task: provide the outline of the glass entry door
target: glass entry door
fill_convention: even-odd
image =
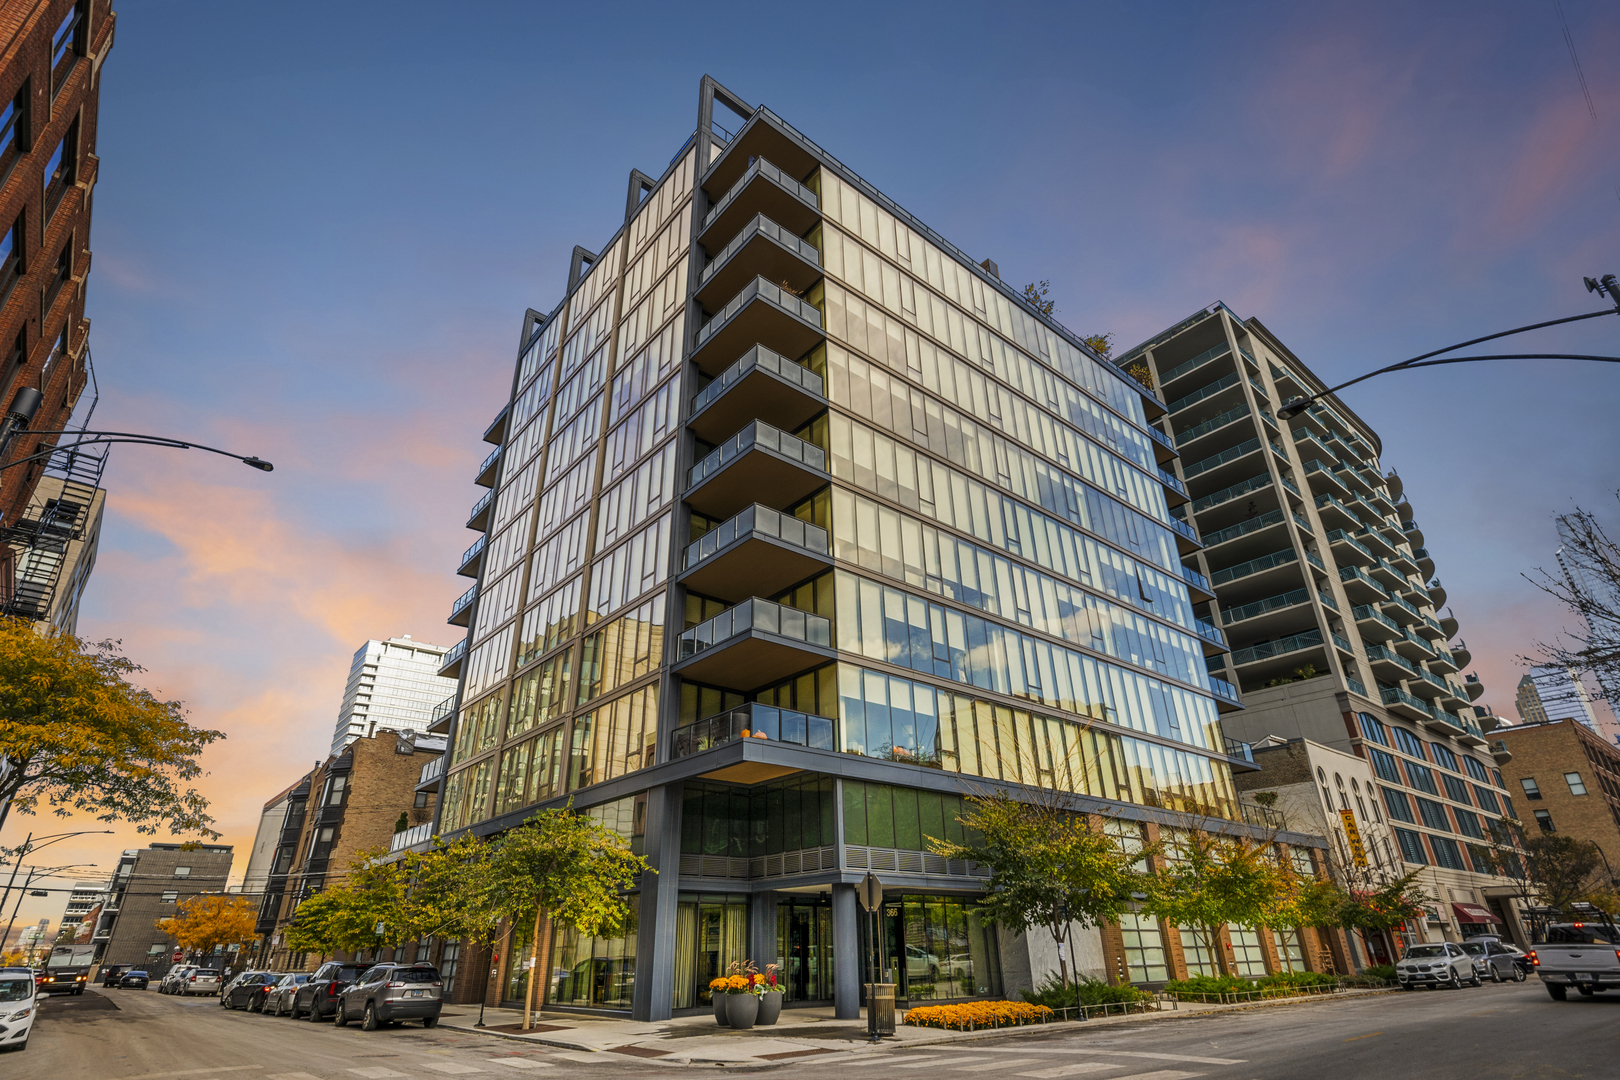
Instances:
[[[778,955],[781,959],[780,981],[785,985],[784,1002],[830,1001],[833,997],[832,913],[830,903],[824,900],[781,899],[778,903]]]

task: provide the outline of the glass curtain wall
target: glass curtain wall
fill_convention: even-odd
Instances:
[[[1002,992],[1000,963],[994,924],[983,916],[981,907],[973,898],[947,895],[906,894],[886,897],[883,916],[881,950],[877,958],[882,976],[896,985],[896,998],[912,1003],[979,997],[998,997]],[[862,918],[861,944],[863,961],[871,957],[867,918]],[[863,966],[862,982],[868,977]]]
[[[708,985],[711,980],[725,974],[731,964],[747,959],[748,896],[740,894],[683,894],[679,897],[675,930],[675,975],[673,987],[673,1008],[681,1009],[710,1004],[712,1000]]]
[[[780,966],[779,978],[784,988],[784,1001],[788,1003],[828,1001],[833,998],[834,959],[831,904],[827,899],[805,900],[783,896],[778,903],[778,953]]]
[[[583,936],[571,927],[554,927],[552,934],[549,987],[547,997],[548,1004],[628,1010],[631,1006],[636,970],[637,917],[639,896],[632,895],[630,918],[620,935],[608,937]]]

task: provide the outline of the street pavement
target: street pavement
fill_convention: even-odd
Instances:
[[[1064,1024],[933,1046],[830,1052],[757,1069],[797,1080],[850,1080],[851,1074],[933,1080],[1297,1080],[1303,1077],[1450,1080],[1613,1077],[1620,1075],[1614,1031],[1620,1026],[1620,994],[1552,1002],[1536,979],[1527,983],[1307,1001],[1204,1014],[1172,1013],[1125,1023]],[[0,1056],[0,1077],[33,1080],[427,1080],[460,1076],[483,1080],[526,1074],[538,1077],[648,1076],[683,1067],[655,1057],[565,1050],[444,1027],[428,1030],[415,1025],[375,1032],[221,1010],[214,998],[183,999],[136,991],[88,991],[83,997],[50,999],[42,1009],[28,1051]]]

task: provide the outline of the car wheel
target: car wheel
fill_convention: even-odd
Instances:
[[[334,1025],[338,1027],[345,1027],[349,1022],[343,1000],[340,998],[337,1003],[334,1015]]]
[[[1548,983],[1546,989],[1550,997],[1555,1001],[1562,1001],[1566,1000],[1567,990],[1566,986]]]
[[[1522,969],[1516,966],[1514,970],[1514,981],[1521,983],[1525,981],[1527,977],[1526,972]]]
[[[377,1031],[383,1025],[379,1022],[374,1003],[368,1001],[364,1009],[361,1026],[363,1030],[370,1032]]]
[[[1504,981],[1501,973],[1498,967],[1493,964],[1490,968],[1490,975],[1492,983],[1500,983]]]
[[[422,1022],[424,1028],[434,1028],[438,1023],[439,1017],[425,1017]]]
[[[229,997],[222,994],[220,998],[220,1004],[223,1009],[229,1010],[232,1008]]]
[[[320,1009],[316,1001],[312,999],[310,1010],[308,1016],[308,1020],[313,1023],[318,1023],[321,1017]]]
[[[289,1012],[292,1019],[296,1020],[300,1018],[300,1013],[298,1009],[296,996],[289,1005]]]

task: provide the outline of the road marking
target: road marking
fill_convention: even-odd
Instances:
[[[1124,1067],[1118,1064],[1095,1062],[1084,1062],[1045,1069],[1018,1073],[1017,1076],[1046,1080],[1083,1073],[1102,1071]]]
[[[1151,1072],[1137,1074],[1116,1078],[1116,1080],[1190,1080],[1205,1074],[1171,1070],[1160,1070]]]
[[[938,1066],[953,1065],[982,1060],[975,1057],[931,1057],[923,1059],[914,1060],[906,1064],[891,1066],[896,1069],[911,1069]]]
[[[970,1065],[956,1067],[951,1071],[960,1072],[975,1072],[1005,1069],[1016,1066],[1037,1063],[1040,1059],[1035,1058],[1023,1058],[1025,1059],[997,1060]]]
[[[525,1058],[493,1058],[488,1060],[492,1063],[499,1064],[518,1069],[542,1069],[554,1067],[551,1063]]]
[[[1359,1036],[1349,1038],[1342,1040],[1343,1042],[1356,1041],[1362,1039],[1380,1036],[1384,1034],[1383,1032],[1375,1032]]]
[[[423,1062],[421,1067],[447,1074],[464,1074],[479,1073],[484,1071],[478,1067],[450,1062]]]
[[[320,1080],[320,1078],[305,1072],[295,1072],[297,1073],[279,1074],[271,1075],[265,1080]],[[205,1071],[213,1071],[211,1070],[202,1070]]]
[[[171,1077],[192,1076],[203,1074],[220,1074],[220,1073],[262,1069],[264,1065],[223,1066],[146,1074],[128,1078],[124,1080],[164,1080]]]
[[[1075,1052],[1103,1056],[1119,1056],[1158,1060],[1217,1065],[1229,1065],[1245,1063],[1246,1059],[1229,1059],[1150,1052],[1124,1051],[1084,1048],[1077,1048]],[[1135,1078],[1117,1078],[1117,1080],[1135,1080]],[[1159,1074],[1151,1074],[1157,1080]]]
[[[403,1077],[405,1074],[380,1066],[364,1067],[350,1068],[346,1071],[375,1080],[384,1080],[384,1078]]]

